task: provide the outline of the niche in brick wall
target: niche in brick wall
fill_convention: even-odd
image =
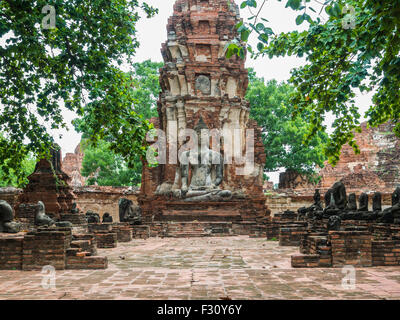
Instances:
[[[204,34],[210,34],[210,25],[209,21],[205,20],[203,21],[199,21],[199,33]]]
[[[197,44],[196,47],[196,61],[203,62],[210,62],[211,60],[211,45],[203,44]]]

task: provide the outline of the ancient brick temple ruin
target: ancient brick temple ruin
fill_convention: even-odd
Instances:
[[[68,174],[71,178],[70,184],[74,187],[80,187],[85,185],[86,180],[81,174],[82,164],[84,155],[81,149],[81,145],[79,143],[73,153],[67,153],[64,158],[62,162],[62,167],[64,172]]]
[[[60,148],[56,145],[51,152],[51,160],[43,159],[38,162],[33,173],[28,177],[29,183],[12,203],[16,210],[5,201],[0,201],[0,270],[6,269],[19,270],[40,270],[45,266],[51,266],[58,270],[69,269],[102,269],[107,268],[107,257],[96,256],[98,247],[96,233],[87,233],[87,222],[85,216],[74,203],[76,198],[69,183],[71,179],[62,169]]]
[[[321,194],[310,185],[302,186],[306,194],[303,200],[308,201],[312,198],[315,203],[295,210],[285,202],[280,211],[270,216],[271,198],[267,199],[263,192],[263,170],[266,159],[260,131],[255,122],[249,119],[249,104],[244,98],[248,83],[248,75],[242,60],[235,57],[225,59],[225,45],[238,37],[235,26],[240,20],[236,4],[231,0],[177,0],[167,26],[168,40],[161,48],[165,63],[160,74],[161,92],[158,103],[158,118],[151,119],[158,131],[155,146],[166,142],[166,148],[157,150],[159,155],[164,155],[167,162],[154,167],[144,165],[140,194],[132,189],[105,187],[77,187],[82,182],[78,175],[84,155],[77,149],[64,160],[67,173],[62,168],[60,151],[53,151],[52,159],[39,161],[24,190],[6,188],[0,194],[0,269],[39,270],[44,266],[51,265],[58,269],[103,269],[108,267],[107,257],[97,255],[97,248],[111,250],[123,242],[152,237],[191,237],[244,235],[278,241],[281,246],[299,246],[299,254],[292,255],[292,267],[378,266],[400,265],[400,187],[395,190],[399,181],[399,142],[393,137],[390,123],[358,137],[362,152],[360,156],[352,156],[346,146],[339,166],[342,174],[334,174],[335,169],[327,168],[321,184]],[[245,161],[249,147],[254,149],[254,162]],[[189,135],[189,129],[198,134],[198,142]],[[182,146],[191,144],[191,148],[178,153]],[[74,202],[79,202],[85,210],[85,215]],[[255,134],[251,139],[247,139],[248,131]],[[71,175],[76,177],[75,182],[71,182]]]
[[[36,204],[39,200],[44,203],[47,213],[56,219],[60,219],[62,213],[68,213],[72,209],[72,205],[76,198],[70,185],[71,178],[62,170],[61,157],[61,150],[54,149],[52,152],[52,156],[51,160],[41,159],[36,165],[34,172],[28,177],[29,183],[24,189],[19,198],[19,204]]]
[[[219,0],[202,1],[198,0],[177,0],[174,6],[174,11],[167,24],[168,40],[162,47],[162,54],[166,65],[161,69],[160,82],[162,90],[158,103],[158,118],[152,120],[156,127],[166,133],[167,148],[166,155],[167,163],[154,168],[146,167],[143,172],[141,192],[139,201],[145,221],[252,221],[267,214],[263,189],[263,169],[265,161],[265,154],[260,132],[255,121],[249,119],[249,104],[244,98],[248,84],[248,73],[244,66],[245,61],[236,57],[225,59],[225,47],[228,42],[239,38],[235,26],[240,20],[238,7],[233,1]],[[206,165],[199,169],[191,163],[187,166],[181,161],[168,161],[176,158],[175,150],[179,150],[186,142],[185,129],[192,129],[199,133],[205,129],[231,132],[224,136],[202,137],[198,139],[211,140],[210,148],[214,150],[220,145],[220,150],[211,151],[213,159],[217,159],[216,173],[210,173],[210,184],[198,182],[209,177],[199,176],[202,170],[207,170]],[[252,166],[242,161],[245,157],[246,147],[254,147],[254,162]],[[246,134],[253,129],[254,139],[246,142]],[[228,153],[229,141],[233,142],[233,153]],[[222,162],[230,156],[234,159],[230,163]],[[219,165],[218,159],[223,159]]]
[[[382,193],[390,195],[396,187],[400,177],[400,140],[393,132],[394,124],[390,122],[381,125],[376,128],[368,128],[366,122],[361,124],[362,133],[355,132],[355,139],[360,149],[360,154],[356,154],[351,146],[347,144],[343,146],[339,161],[334,168],[327,161],[324,168],[319,171],[321,179],[317,186],[310,184],[307,179],[292,171],[280,174],[280,180],[279,189],[286,189],[304,195],[308,194],[312,195],[314,188],[319,188],[321,192],[325,192],[337,181],[342,181],[347,187],[348,192],[368,192],[372,190],[378,190]]]

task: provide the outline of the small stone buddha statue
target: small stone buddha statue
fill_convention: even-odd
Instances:
[[[42,201],[38,201],[37,205],[37,209],[35,217],[35,225],[38,226],[51,226],[55,224],[55,221],[48,216],[45,212],[45,206],[43,202]]]
[[[386,209],[379,213],[379,217],[378,221],[380,222],[387,223],[399,222],[400,214],[400,187],[397,187],[395,191],[393,192],[392,197],[392,207],[390,207]]]
[[[0,200],[0,233],[4,232],[5,233],[17,233],[20,231],[21,227],[20,223],[14,221],[14,213],[12,208],[6,201],[2,200]]]

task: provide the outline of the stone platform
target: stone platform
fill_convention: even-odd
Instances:
[[[143,222],[189,222],[193,221],[212,222],[230,222],[255,221],[255,219],[267,216],[269,212],[265,204],[265,199],[255,199],[251,200],[245,199],[233,199],[229,201],[223,201],[219,202],[215,201],[191,202],[165,199],[164,197],[159,197],[152,199],[145,199],[140,197],[139,200],[142,210]]]
[[[263,239],[252,239],[247,236],[238,237],[181,239],[177,238],[151,238],[147,240],[136,239],[128,243],[120,243],[116,249],[98,249],[98,255],[108,255],[109,265],[108,270],[56,270],[56,288],[47,290],[42,287],[43,274],[39,271],[1,271],[0,276],[0,299],[52,299],[56,300],[113,299],[221,299],[228,297],[234,300],[245,299],[400,299],[400,271],[398,267],[384,267],[356,268],[356,283],[354,289],[346,289],[342,287],[343,274],[341,268],[333,269],[325,268],[299,269],[291,268],[289,257],[299,251],[297,247],[280,247],[276,241],[267,241]]]

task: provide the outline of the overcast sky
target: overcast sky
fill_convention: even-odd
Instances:
[[[146,0],[147,3],[159,8],[159,14],[150,19],[142,18],[137,25],[138,37],[140,45],[135,58],[135,62],[140,62],[149,59],[156,61],[162,61],[162,56],[160,51],[162,43],[166,41],[167,35],[166,28],[168,17],[172,15],[174,0]],[[279,81],[287,81],[290,76],[290,70],[303,64],[306,60],[293,57],[278,58],[270,59],[266,57],[255,60],[248,59],[246,63],[246,67],[253,67],[256,71],[257,75],[265,78],[265,80],[276,79]],[[269,20],[270,25],[275,33],[286,32],[294,30],[301,30],[307,27],[307,23],[303,23],[300,27],[296,26],[295,20],[298,13],[290,9],[285,8],[286,1],[269,1],[264,9],[262,16]],[[67,152],[73,152],[80,139],[80,135],[76,133],[71,125],[71,131],[54,131],[56,140],[62,146],[63,156]],[[372,94],[366,95],[359,94],[356,100],[363,115],[370,105]],[[66,111],[65,114],[68,124],[75,117],[73,113]],[[245,20],[250,14],[247,9],[241,11],[241,15]],[[61,140],[58,137],[60,133],[64,136]],[[241,0],[234,0],[239,4],[243,1]],[[272,180],[277,181],[275,174]],[[331,122],[330,118],[327,123]]]

